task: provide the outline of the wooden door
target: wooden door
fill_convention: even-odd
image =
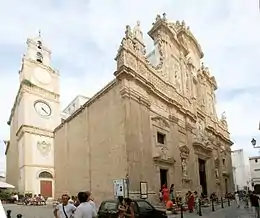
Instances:
[[[50,197],[52,197],[52,181],[41,180],[40,183],[40,187],[41,195],[45,197],[45,198]]]

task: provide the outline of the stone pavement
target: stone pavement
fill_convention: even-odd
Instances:
[[[244,209],[244,208],[243,204],[240,209],[236,208],[235,204],[232,204],[229,208],[226,204],[224,209],[221,209],[220,205],[216,206],[216,210],[215,212],[211,212],[211,207],[207,208],[202,208],[202,212],[203,214],[202,218],[254,218],[254,214],[252,208],[248,209]],[[5,210],[12,210],[12,218],[16,218],[16,215],[20,213],[23,215],[23,218],[49,218],[54,217],[53,214],[53,207],[49,205],[45,206],[32,206],[14,205],[16,204],[10,205],[4,205]],[[184,213],[184,218],[199,218],[198,214],[194,214]],[[180,214],[176,215],[169,216],[169,218],[181,218]]]
[[[207,208],[202,208],[202,215],[204,216],[197,216],[199,215],[192,213],[194,214],[185,213],[183,217],[186,218],[200,218],[198,217],[207,218],[255,218],[254,213],[252,208],[246,209],[245,210],[244,205],[241,205],[241,208],[237,208],[235,204],[232,204],[229,208],[226,204],[224,209],[223,209],[219,206],[217,206],[215,212],[212,212],[211,210],[212,208],[211,207]],[[178,215],[169,216],[169,218],[179,218],[181,217],[179,213]]]
[[[12,211],[11,216],[12,214],[12,218],[16,218],[17,214],[22,214],[22,218],[50,218],[54,217],[53,214],[53,207],[49,205],[45,206],[28,206],[12,204],[6,204],[8,205],[3,205],[5,210],[5,211],[10,210]]]

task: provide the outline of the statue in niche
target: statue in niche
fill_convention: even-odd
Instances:
[[[133,36],[142,43],[143,43],[143,34],[141,30],[140,23],[140,21],[137,21],[137,23],[135,27],[133,29]]]
[[[184,177],[188,176],[187,175],[187,163],[185,158],[183,158],[182,161],[182,172]]]
[[[190,86],[189,81],[190,83],[189,78],[189,74],[187,70],[186,73],[186,89],[189,94],[190,88]]]
[[[221,115],[221,120],[226,120],[226,112],[224,111]]]
[[[175,86],[178,92],[179,91],[180,93],[181,89],[181,82],[180,73],[180,69],[178,65],[176,63],[175,68],[175,73],[174,78],[175,76],[174,80],[175,78]]]
[[[215,172],[215,177],[218,178],[219,178],[219,171],[216,167]]]
[[[201,120],[200,119],[197,123],[197,137],[200,139],[202,139],[204,134],[204,129],[203,124]]]

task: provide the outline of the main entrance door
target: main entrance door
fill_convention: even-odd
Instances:
[[[206,161],[201,159],[199,159],[199,172],[200,184],[202,188],[202,193],[205,195],[207,195],[207,188],[206,173]]]
[[[40,189],[41,195],[45,197],[46,198],[48,197],[52,197],[52,181],[45,180],[41,180],[40,183]]]
[[[166,169],[160,169],[160,177],[161,187],[164,185],[168,186],[167,185],[167,178],[168,170]]]

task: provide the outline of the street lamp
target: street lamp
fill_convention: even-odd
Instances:
[[[254,148],[260,148],[260,146],[256,146],[256,140],[254,138],[251,140],[251,144],[252,144]]]

